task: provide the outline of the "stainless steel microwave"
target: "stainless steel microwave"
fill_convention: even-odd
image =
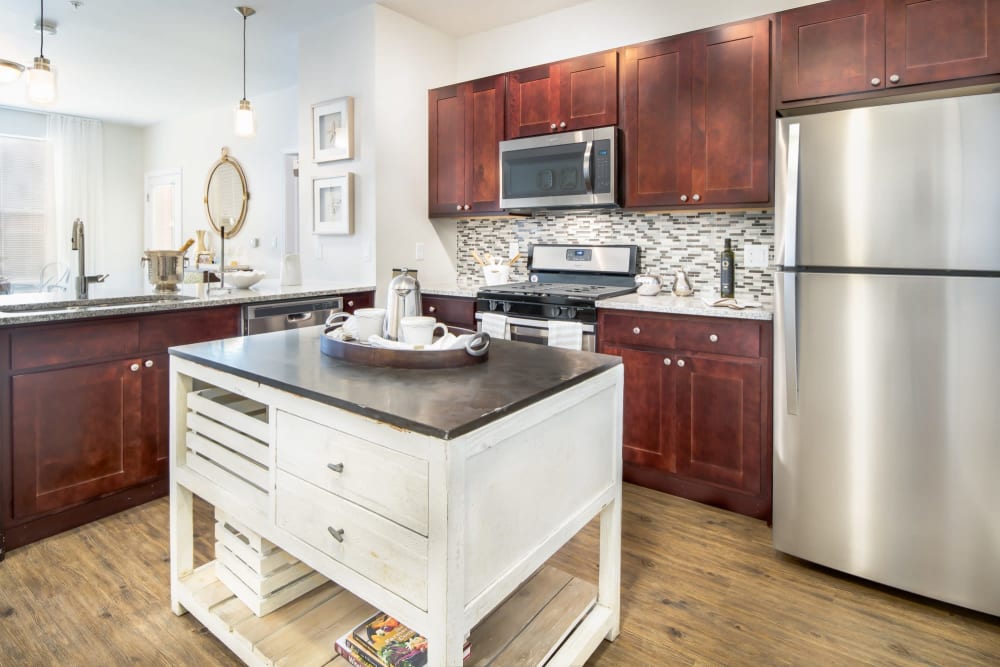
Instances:
[[[501,180],[500,207],[507,210],[582,207],[613,207],[619,205],[617,175],[617,131],[614,126],[503,141],[499,143]]]

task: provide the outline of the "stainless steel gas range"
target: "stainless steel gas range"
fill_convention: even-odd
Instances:
[[[548,321],[577,321],[583,325],[583,350],[595,351],[596,345],[597,317],[596,301],[629,293],[636,290],[635,278],[639,263],[639,248],[635,245],[584,245],[538,244],[530,247],[528,262],[530,281],[483,287],[477,293],[477,320],[481,320],[483,313],[492,312],[507,315],[511,339],[543,344],[548,340]]]

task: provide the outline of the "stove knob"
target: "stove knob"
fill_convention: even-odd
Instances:
[[[498,305],[496,301],[494,300],[489,300],[488,305],[489,311],[493,311],[497,310]]]
[[[511,305],[509,302],[505,302],[502,304],[502,308],[505,313],[510,311]]]
[[[574,319],[576,316],[576,309],[571,307],[566,309],[567,319]]]

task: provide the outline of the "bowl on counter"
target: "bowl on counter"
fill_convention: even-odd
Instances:
[[[238,271],[225,271],[225,285],[239,289],[247,289],[256,284],[266,276],[266,272],[257,270],[242,270]]]

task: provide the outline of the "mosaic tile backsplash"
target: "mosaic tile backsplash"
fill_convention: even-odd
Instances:
[[[527,279],[527,252],[530,244],[541,243],[592,244],[636,244],[640,246],[640,272],[663,276],[665,288],[670,288],[675,270],[684,267],[693,286],[700,293],[719,291],[719,256],[726,238],[731,238],[736,260],[736,296],[749,293],[762,300],[773,299],[773,275],[770,269],[748,269],[743,266],[743,244],[750,243],[767,245],[769,261],[773,262],[774,240],[773,210],[749,211],[670,213],[651,213],[608,211],[586,211],[552,212],[525,218],[492,218],[464,220],[458,223],[457,264],[459,284],[481,283],[481,271],[471,254],[474,249],[481,255],[506,256],[511,241],[517,241],[522,257],[515,263],[511,280]]]

